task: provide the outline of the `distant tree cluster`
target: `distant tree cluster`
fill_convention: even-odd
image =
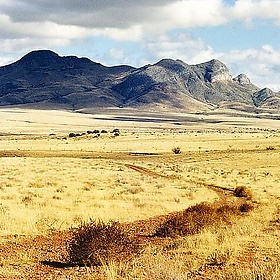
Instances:
[[[96,130],[87,130],[86,132],[80,133],[70,132],[68,135],[69,138],[73,138],[92,134],[96,136],[94,137],[98,137],[102,134],[107,134],[108,132],[108,131],[104,129],[100,131],[101,130],[94,129]],[[110,133],[114,136],[116,137],[120,135],[120,130],[117,128],[113,129]]]

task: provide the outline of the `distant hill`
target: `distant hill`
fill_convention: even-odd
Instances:
[[[261,89],[254,85],[244,73],[233,78],[225,64],[216,59],[196,65],[189,65],[179,60],[163,59],[155,64],[137,68],[125,65],[109,67],[94,62],[86,58],[80,58],[73,56],[62,57],[49,50],[31,51],[15,63],[0,68],[0,106],[23,105],[40,108],[69,109],[78,109],[102,107],[133,107],[149,109],[166,109],[183,110],[187,112],[193,112],[220,107],[229,108],[233,106],[252,110],[271,109],[280,110],[280,94],[267,89]]]

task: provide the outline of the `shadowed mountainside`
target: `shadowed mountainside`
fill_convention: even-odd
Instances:
[[[179,109],[189,112],[193,112],[220,107],[230,108],[234,106],[245,110],[280,109],[280,94],[267,89],[260,89],[251,83],[244,73],[234,78],[230,75],[228,68],[219,59],[195,65],[189,65],[179,60],[164,59],[155,64],[137,68],[126,65],[109,67],[93,62],[86,58],[80,58],[73,56],[62,57],[52,51],[42,50],[40,51],[32,51],[16,62],[6,66],[0,67],[0,106],[21,105],[26,105],[30,107],[62,109],[77,109],[103,107],[132,107],[150,109],[154,108],[163,109]]]

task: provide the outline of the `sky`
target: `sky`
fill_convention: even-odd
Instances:
[[[85,57],[108,66],[123,64],[139,67],[149,63],[152,64],[164,58],[180,59],[189,64],[195,64],[204,62],[214,59],[218,59],[227,65],[233,77],[241,73],[245,73],[253,83],[262,88],[268,87],[275,91],[280,91],[280,0],[150,0],[0,0],[0,66],[6,65],[19,59],[24,55],[32,50],[49,49],[61,55],[75,55],[79,57]]]

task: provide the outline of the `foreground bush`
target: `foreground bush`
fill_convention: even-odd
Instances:
[[[140,247],[135,240],[133,240],[124,232],[119,228],[119,223],[115,222],[105,223],[101,221],[93,221],[93,220],[88,223],[83,223],[77,228],[72,229],[72,237],[68,245],[69,262],[84,265],[88,265],[95,266],[110,262],[111,261],[127,261],[140,252]]]
[[[218,207],[205,203],[202,203],[188,208],[184,211],[172,217],[165,222],[156,230],[155,235],[159,237],[165,237],[184,236],[189,235],[196,234],[200,232],[205,228],[212,226],[218,225],[222,223],[229,222],[231,217],[252,210],[252,207],[245,204],[242,205],[242,207],[225,205]]]

